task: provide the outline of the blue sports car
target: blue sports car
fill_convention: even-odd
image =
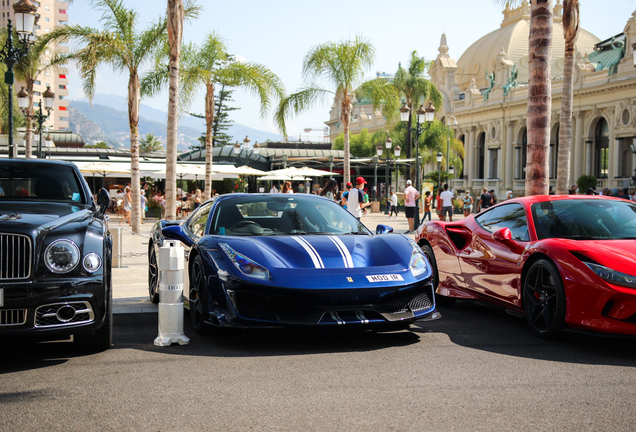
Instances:
[[[347,211],[329,199],[307,194],[226,194],[205,202],[186,219],[179,221],[160,220],[153,228],[149,244],[149,291],[152,302],[158,302],[158,249],[166,238],[180,240],[186,251],[184,302],[195,330],[201,333],[213,327],[274,327],[294,325],[330,326],[345,325],[376,326],[386,329],[405,328],[418,319],[431,320],[442,316],[436,311],[431,267],[421,249],[408,237],[397,234],[375,235]],[[375,234],[392,232],[390,227],[379,224]]]

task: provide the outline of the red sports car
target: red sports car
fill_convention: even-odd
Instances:
[[[636,335],[636,203],[616,198],[589,196],[557,196],[541,195],[508,200],[458,222],[430,222],[417,229],[416,240],[431,262],[438,305],[451,304],[457,299],[477,299],[502,306],[514,313],[523,314],[533,332],[544,338],[553,338],[565,329],[606,333]]]

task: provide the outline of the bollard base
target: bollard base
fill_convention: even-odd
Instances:
[[[159,335],[154,341],[154,346],[169,346],[173,343],[177,343],[180,345],[188,345],[190,341],[189,338],[184,335],[172,334],[174,335]]]

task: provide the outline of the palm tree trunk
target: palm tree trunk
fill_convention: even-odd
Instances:
[[[130,135],[131,155],[131,184],[132,192],[131,215],[132,229],[134,233],[139,234],[141,230],[141,213],[139,160],[139,133],[138,129],[139,119],[140,91],[140,84],[138,74],[136,70],[131,70],[129,78],[128,91],[128,108]]]
[[[344,186],[351,181],[350,174],[350,135],[349,131],[350,127],[351,109],[351,101],[347,89],[344,89],[341,110],[341,118],[344,130],[344,153],[343,176]]]
[[[206,84],[205,108],[206,128],[206,157],[205,161],[206,165],[205,184],[203,195],[204,200],[209,199],[212,195],[211,181],[213,157],[213,133],[212,131],[214,119],[214,85],[211,81]]]
[[[167,24],[169,47],[169,98],[168,111],[166,169],[166,218],[172,220],[176,219],[176,175],[177,153],[178,125],[179,70],[179,61],[182,36],[183,22],[183,4],[182,0],[168,0],[167,13]]]
[[[530,33],[529,38],[529,73],[527,118],[528,130],[528,138],[525,195],[532,195],[548,194],[549,184],[548,176],[549,170],[548,159],[551,113],[551,58],[552,36],[552,0],[532,0],[531,5]]]
[[[573,77],[574,59],[575,49],[574,45],[578,35],[579,21],[579,4],[578,0],[564,0],[563,26],[565,41],[565,52],[563,84],[560,121],[557,177],[557,194],[567,194],[569,185],[572,132]]]

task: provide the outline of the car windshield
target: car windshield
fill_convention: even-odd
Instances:
[[[636,204],[631,202],[608,199],[575,199],[571,200],[556,200],[532,204],[531,210],[538,239],[553,238],[563,238],[585,240],[630,239],[636,239]]]
[[[233,198],[219,202],[214,213],[210,228],[210,234],[246,236],[258,235],[263,236],[307,234],[315,235],[326,234],[360,234],[367,235],[372,234],[363,224],[347,211],[331,200],[300,194],[272,194],[247,196]]]
[[[82,189],[73,169],[69,166],[54,164],[21,162],[17,163],[10,161],[1,161],[0,166],[0,201],[36,201],[59,202],[86,203],[86,199],[82,195]]]

